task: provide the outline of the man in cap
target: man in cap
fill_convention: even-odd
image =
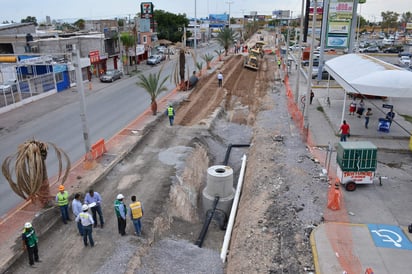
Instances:
[[[94,241],[92,235],[93,226],[94,222],[92,216],[87,212],[88,210],[88,205],[84,204],[82,206],[82,211],[75,219],[77,222],[80,221],[83,227],[83,238],[84,246],[87,247],[88,245],[88,238],[90,243],[91,247],[94,247]]]
[[[67,191],[65,191],[65,187],[62,185],[59,186],[59,191],[57,194],[55,199],[57,203],[60,208],[61,213],[64,224],[67,224],[67,221],[70,221],[68,209],[69,199],[68,201],[69,195]]]
[[[94,222],[94,227],[97,227],[97,214],[99,215],[100,223],[102,229],[104,226],[104,220],[101,207],[101,202],[102,200],[100,194],[92,189],[90,189],[88,193],[85,196],[84,203],[89,205],[90,208],[90,204],[94,204],[94,205],[91,209]]]
[[[38,251],[38,239],[36,235],[35,231],[30,222],[26,222],[24,226],[24,227],[22,235],[23,244],[23,248],[27,250],[29,259],[29,263],[31,267],[35,268],[34,263],[37,262],[42,262],[39,258]]]
[[[126,235],[125,228],[126,230],[126,222],[127,208],[124,204],[123,201],[124,197],[122,194],[118,194],[114,203],[115,212],[117,217],[118,223],[118,228],[119,234],[123,235],[122,236]]]

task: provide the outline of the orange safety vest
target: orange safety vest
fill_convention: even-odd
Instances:
[[[143,214],[141,204],[141,202],[137,201],[134,203],[130,204],[132,218],[135,219],[141,218]]]

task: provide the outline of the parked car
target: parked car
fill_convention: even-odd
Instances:
[[[103,82],[112,82],[118,79],[121,79],[122,75],[122,72],[118,70],[107,70],[105,73],[100,76],[100,81]]]
[[[160,57],[161,61],[167,60],[166,59],[166,55],[162,53],[163,54],[159,54],[161,58]]]
[[[369,53],[375,53],[379,52],[379,48],[376,46],[370,46],[366,48],[364,52]]]
[[[322,80],[326,80],[331,79],[329,80],[334,80],[334,79],[331,75],[329,79],[329,73],[324,69],[322,72],[321,80],[322,78]],[[312,79],[316,79],[318,74],[318,70],[317,69],[315,73],[312,73]]]
[[[399,63],[402,65],[406,66],[410,66],[411,62],[411,58],[407,56],[401,56],[399,60]]]
[[[160,63],[161,61],[161,56],[159,55],[153,55],[149,57],[147,61],[147,64],[150,65],[155,65]]]
[[[398,57],[407,56],[411,58],[412,57],[412,53],[408,52],[400,52],[398,55]]]
[[[5,83],[1,84],[0,85],[0,93],[4,94],[8,94],[12,92],[17,92],[17,85],[16,81],[6,81]]]
[[[394,47],[389,47],[387,48],[386,48],[382,51],[385,53],[398,53],[402,52],[403,49],[402,48]]]
[[[318,67],[319,65],[319,59],[315,58],[313,60],[313,67]],[[303,60],[302,62],[302,66],[309,66],[309,60]]]

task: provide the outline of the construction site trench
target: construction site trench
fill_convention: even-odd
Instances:
[[[65,225],[59,223],[39,238],[39,253],[43,263],[36,264],[37,269],[30,269],[24,253],[5,273],[201,273],[309,273],[314,271],[309,235],[313,228],[322,221],[328,184],[317,177],[322,168],[312,157],[302,140],[300,132],[291,119],[287,109],[287,101],[282,84],[276,81],[278,73],[274,55],[265,55],[260,62],[259,71],[243,69],[243,55],[229,56],[217,66],[224,76],[223,87],[219,89],[215,70],[202,76],[197,86],[186,99],[178,103],[174,126],[169,126],[165,116],[149,127],[137,146],[106,176],[94,185],[94,189],[100,193],[103,199],[102,206],[106,227],[93,229],[95,248],[85,248],[73,222]],[[205,210],[202,206],[202,190],[205,186],[207,167],[222,164],[229,144],[250,144],[250,147],[232,148],[228,163],[234,172],[233,188],[237,185],[242,155],[248,156],[243,188],[226,263],[221,262],[220,253],[225,231],[221,230],[217,221],[212,221],[201,249],[195,245],[205,218]],[[127,205],[132,194],[142,201],[144,209],[142,238],[135,236],[132,224],[128,219],[127,235],[123,237],[118,234],[113,202],[118,193],[123,193]],[[68,189],[70,193],[86,191],[80,186],[83,178],[79,178],[79,186]],[[16,250],[22,244],[16,242]]]

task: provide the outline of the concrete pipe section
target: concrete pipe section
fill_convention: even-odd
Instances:
[[[231,167],[223,165],[216,165],[208,168],[207,173],[207,179],[206,186],[203,191],[203,197],[202,199],[203,209],[205,213],[213,207],[214,202],[216,195],[220,198],[218,203],[217,208],[225,212],[227,216],[229,216],[234,197],[235,190],[233,187],[233,170]]]

